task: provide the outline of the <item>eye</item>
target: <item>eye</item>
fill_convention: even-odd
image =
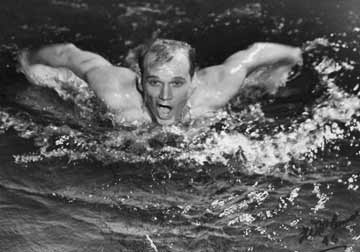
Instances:
[[[185,83],[182,81],[173,81],[172,84],[174,87],[180,87],[184,85]]]
[[[161,83],[157,80],[148,80],[147,83],[151,86],[159,86],[160,84]]]

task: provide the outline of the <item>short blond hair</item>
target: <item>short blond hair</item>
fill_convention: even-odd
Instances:
[[[126,62],[128,63],[130,68],[140,75],[142,75],[144,71],[144,62],[145,58],[148,54],[152,54],[155,56],[151,63],[155,65],[163,64],[172,60],[174,56],[174,51],[179,50],[186,50],[189,61],[189,72],[191,77],[194,75],[196,66],[195,60],[196,54],[195,49],[190,45],[186,42],[168,39],[158,39],[160,38],[149,41],[149,42],[141,45],[130,51],[126,58]]]

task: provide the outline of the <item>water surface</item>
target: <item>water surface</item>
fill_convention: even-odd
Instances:
[[[54,0],[11,1],[3,0],[0,4],[0,133],[0,251],[257,251],[356,251],[360,250],[359,181],[359,70],[358,57],[360,29],[360,4],[355,1],[185,1],[132,1]],[[124,65],[128,50],[154,35],[187,41],[197,48],[199,66],[221,63],[228,55],[257,41],[273,41],[303,47],[305,63],[302,74],[292,81],[275,96],[261,96],[254,99],[243,92],[225,109],[204,124],[182,125],[163,128],[154,126],[134,127],[114,125],[111,117],[88,89],[79,94],[77,85],[62,89],[52,89],[30,84],[16,69],[16,55],[21,48],[32,48],[51,43],[72,42],[82,48],[99,53],[116,65]]]

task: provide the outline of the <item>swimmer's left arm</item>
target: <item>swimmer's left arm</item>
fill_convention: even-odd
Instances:
[[[232,98],[236,95],[243,86],[245,78],[253,71],[260,67],[275,64],[286,66],[289,68],[297,64],[302,64],[302,52],[300,48],[273,43],[255,43],[247,49],[235,53],[226,59],[223,64],[208,67],[200,70],[197,74],[200,84],[193,96],[194,103],[199,107],[212,110],[217,109],[223,106]]]
[[[257,68],[260,67],[279,63],[280,64],[290,65],[292,66],[297,64],[302,65],[302,52],[300,48],[280,44],[272,43],[255,43],[247,49],[236,53],[227,58],[223,64],[226,69],[230,75],[236,74],[241,69],[245,69],[247,75]]]

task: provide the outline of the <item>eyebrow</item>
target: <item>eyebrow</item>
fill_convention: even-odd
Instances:
[[[158,76],[150,75],[145,77],[147,78],[145,79],[151,79],[149,78],[158,79],[160,78]]]
[[[186,79],[180,76],[175,76],[177,77],[172,78],[172,80],[185,81],[186,81]]]

